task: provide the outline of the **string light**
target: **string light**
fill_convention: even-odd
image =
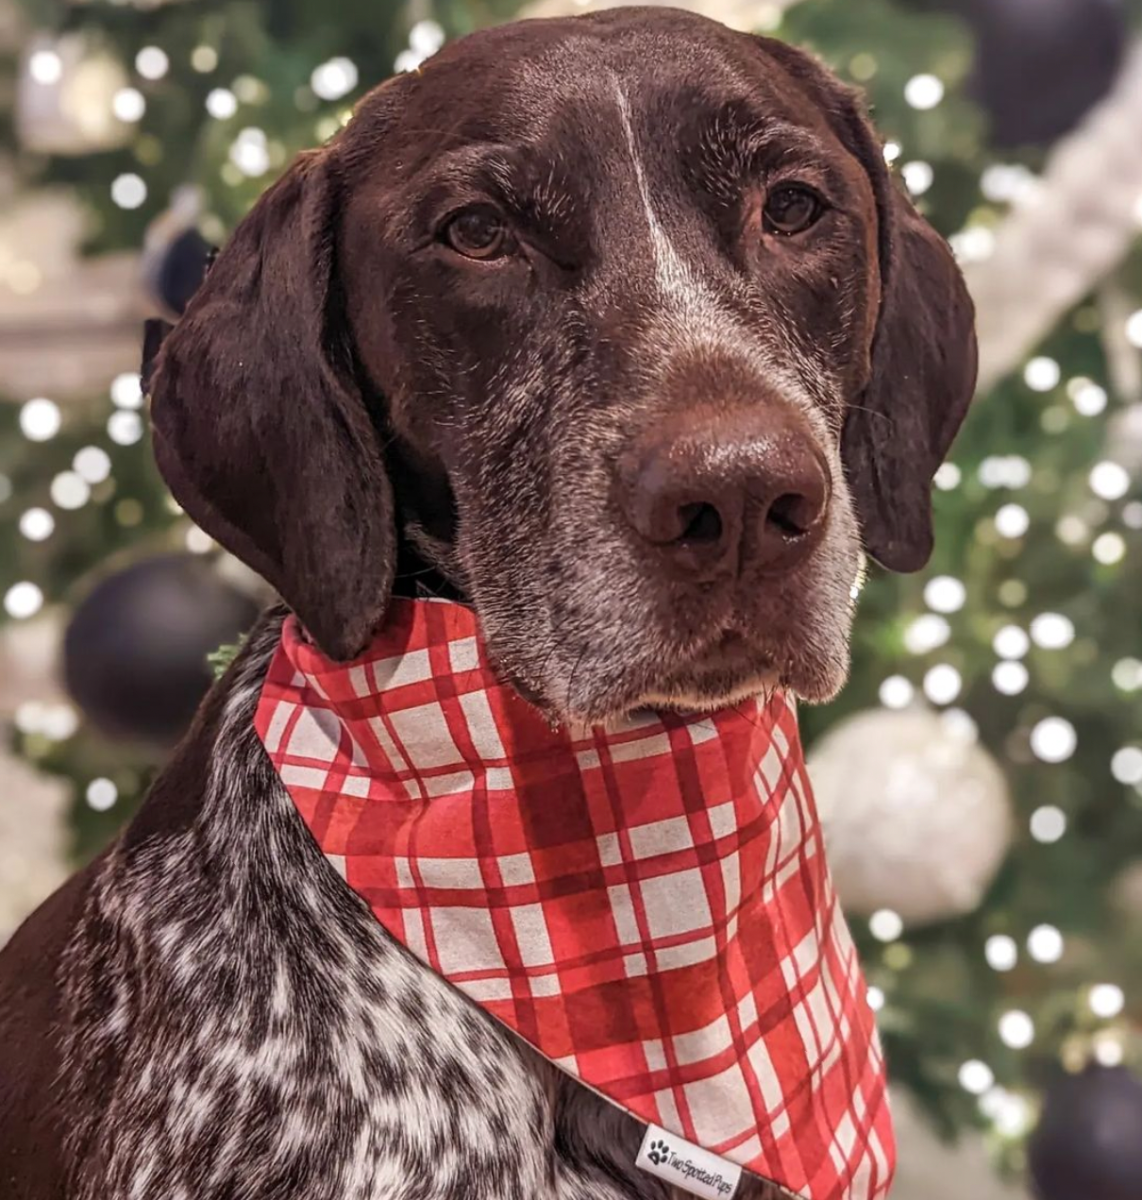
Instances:
[[[19,418],[20,427],[25,437],[32,441],[40,442],[50,440],[59,432],[62,421],[59,407],[51,400],[40,397],[28,401],[21,407]]]
[[[98,778],[91,781],[87,787],[85,795],[87,804],[95,811],[102,812],[106,811],[113,807],[118,798],[118,790],[114,782],[106,778]]]
[[[1105,410],[1108,400],[1107,391],[1086,377],[1076,377],[1068,382],[1067,392],[1077,412],[1084,416],[1097,416]]]
[[[1100,535],[1094,541],[1091,551],[1093,557],[1102,565],[1114,565],[1122,560],[1126,552],[1126,543],[1120,534],[1113,532],[1108,532]]]
[[[59,82],[62,77],[62,61],[58,53],[52,50],[39,50],[30,55],[28,62],[28,73],[33,81],[44,86],[50,86]]]
[[[923,111],[935,108],[944,99],[945,89],[941,80],[933,74],[924,73],[911,77],[905,86],[904,93],[905,100],[912,108]]]
[[[206,109],[211,116],[219,120],[225,120],[234,116],[238,108],[237,98],[233,92],[225,88],[215,88],[208,93],[205,102]]]
[[[938,469],[934,478],[935,487],[943,491],[951,491],[958,487],[962,478],[962,472],[956,464],[951,462],[945,462]]]
[[[1132,314],[1126,322],[1125,331],[1127,339],[1134,347],[1142,349],[1142,308]]]
[[[1061,960],[1064,950],[1064,940],[1062,934],[1056,927],[1046,924],[1035,927],[1030,933],[1027,942],[1028,952],[1032,959],[1042,964],[1053,964]]]
[[[270,168],[270,158],[265,131],[254,127],[248,127],[241,130],[230,148],[229,155],[230,160],[245,176],[255,178],[264,175]]]
[[[1117,1067],[1124,1061],[1124,1049],[1121,1038],[1112,1031],[1100,1031],[1093,1040],[1094,1057],[1099,1064],[1105,1067]]]
[[[136,71],[144,78],[152,81],[160,79],[165,76],[169,68],[169,59],[166,53],[159,47],[153,45],[141,48],[135,58]]]
[[[323,100],[334,101],[342,98],[356,88],[358,81],[358,69],[352,61],[345,57],[337,57],[329,60],[315,68],[311,76],[311,86],[315,94]]]
[[[135,411],[120,410],[110,416],[107,427],[109,436],[116,444],[126,446],[136,443],[141,439],[143,432],[143,427],[140,415]]]
[[[1001,628],[994,636],[992,645],[995,652],[999,657],[1007,659],[1019,659],[1026,655],[1030,647],[1030,639],[1027,633],[1020,627],[1013,625],[1008,625]]]
[[[125,87],[116,92],[112,100],[112,110],[117,119],[125,123],[134,123],[139,121],[146,112],[146,102],[144,96],[138,89],[131,87]],[[123,207],[133,207],[128,204]]]
[[[1057,361],[1048,357],[1042,356],[1031,359],[1026,365],[1024,372],[1024,379],[1028,387],[1037,392],[1049,392],[1059,385],[1061,377],[1061,369]]]
[[[1128,473],[1120,464],[1109,461],[1102,461],[1095,465],[1089,476],[1089,484],[1092,491],[1103,500],[1114,501],[1124,496],[1129,489],[1130,481]]]
[[[95,446],[87,446],[77,452],[73,460],[73,468],[80,477],[87,483],[93,485],[99,484],[109,477],[112,465],[110,457],[102,448]]]
[[[883,1009],[886,1001],[885,993],[878,987],[874,986],[870,986],[867,991],[867,998],[870,1009],[874,1012],[878,1012]]]
[[[902,165],[901,174],[910,193],[916,197],[922,196],[931,188],[934,182],[934,171],[931,165],[922,161],[913,161]]]
[[[1067,617],[1056,613],[1043,613],[1033,619],[1030,625],[1030,637],[1041,648],[1054,650],[1066,648],[1073,642],[1075,635],[1074,625]]]
[[[978,478],[986,488],[1005,488],[1016,490],[1027,486],[1031,478],[1031,466],[1026,458],[1016,455],[989,456],[982,460],[978,472]]]
[[[1111,671],[1112,682],[1122,691],[1127,692],[1142,690],[1142,661],[1132,657],[1127,657],[1117,661]]]
[[[1035,810],[1030,819],[1030,831],[1033,839],[1042,844],[1052,844],[1058,842],[1065,834],[1067,827],[1067,819],[1065,813],[1055,805],[1045,805]]]
[[[138,208],[145,202],[147,195],[146,184],[140,176],[134,173],[125,173],[116,177],[111,186],[111,196],[113,201],[117,206],[129,210]]]
[[[1034,1022],[1028,1014],[1020,1010],[1012,1010],[1003,1014],[998,1023],[998,1033],[1004,1044],[1013,1049],[1025,1049],[1033,1042],[1035,1034]]]
[[[1088,997],[1088,1003],[1093,1015],[1105,1019],[1111,1019],[1119,1015],[1123,1010],[1125,1003],[1125,997],[1122,989],[1116,985],[1110,984],[1100,984],[1091,988]]]
[[[30,541],[39,542],[46,540],[54,532],[55,522],[50,512],[41,507],[33,507],[24,512],[20,517],[19,528],[22,535]]]
[[[1016,695],[1025,690],[1029,681],[1029,673],[1027,669],[1020,661],[1005,661],[997,664],[993,669],[992,674],[993,685],[998,692],[1005,695]]]
[[[883,909],[873,913],[869,920],[869,930],[877,940],[887,943],[896,941],[902,935],[904,928],[904,922],[898,913],[888,909]]]
[[[900,143],[890,140],[885,143],[883,150],[883,157],[888,164],[892,164],[900,157],[902,150]]]
[[[1135,746],[1127,746],[1118,750],[1113,756],[1111,762],[1111,771],[1114,778],[1119,782],[1125,785],[1135,785],[1142,784],[1142,748]]]
[[[987,1092],[994,1086],[995,1080],[993,1070],[980,1060],[969,1060],[960,1067],[958,1074],[959,1083],[963,1089],[971,1094],[979,1096]]]
[[[111,400],[119,408],[137,409],[142,407],[143,399],[140,377],[138,373],[132,372],[125,372],[116,376],[112,382],[110,389]]]
[[[894,709],[903,709],[911,703],[915,694],[915,690],[911,682],[904,677],[899,675],[887,677],[882,683],[879,690],[879,698],[882,705],[887,708]]]
[[[194,70],[203,74],[213,71],[218,66],[218,53],[213,47],[206,45],[199,45],[191,52],[191,65]]]
[[[90,497],[90,488],[87,482],[75,471],[64,471],[55,476],[50,486],[50,494],[54,503],[61,509],[72,510],[82,507]]]
[[[1027,510],[1020,505],[1012,503],[1001,507],[997,512],[994,519],[996,530],[1002,537],[1010,539],[1018,539],[1026,533],[1030,524],[1030,519]]]
[[[34,582],[22,581],[11,586],[7,591],[4,598],[4,608],[13,619],[26,619],[36,614],[43,605],[43,592]]]
[[[949,664],[940,664],[931,668],[924,677],[924,693],[932,703],[940,705],[949,704],[958,697],[962,686],[962,679],[958,670]]]
[[[929,608],[938,613],[950,614],[961,610],[966,600],[966,588],[962,581],[950,576],[937,576],[928,581],[924,590],[925,601]]]
[[[1030,742],[1032,751],[1041,761],[1054,764],[1064,762],[1073,755],[1077,744],[1077,736],[1073,726],[1062,717],[1048,717],[1038,722],[1031,731]]]
[[[903,640],[907,650],[914,655],[926,654],[944,645],[950,638],[950,625],[944,617],[929,613],[916,618],[905,631]]]
[[[984,949],[985,958],[989,966],[997,972],[1007,972],[1015,968],[1018,961],[1018,947],[1014,939],[1006,935],[993,935],[987,939]]]

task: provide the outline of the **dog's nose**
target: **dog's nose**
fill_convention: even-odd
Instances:
[[[801,415],[785,406],[767,405],[732,417],[665,422],[625,453],[619,462],[619,487],[626,518],[644,541],[656,547],[666,565],[678,573],[699,577],[735,571],[746,562],[769,573],[785,572],[799,563],[817,543],[823,530],[830,494],[828,470],[811,432]]]

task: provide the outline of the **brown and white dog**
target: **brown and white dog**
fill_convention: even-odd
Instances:
[[[969,301],[947,248],[894,186],[856,97],[799,51],[674,10],[620,9],[585,18],[519,23],[472,35],[368,96],[340,136],[297,162],[242,223],[160,353],[150,386],[157,457],[174,494],[200,526],[271,581],[327,655],[345,660],[367,644],[393,590],[458,597],[476,608],[499,669],[556,719],[598,722],[643,706],[715,707],[775,682],[817,701],[841,687],[861,548],[892,569],[919,568],[931,550],[930,484],[972,396],[976,358]],[[250,720],[283,612],[265,615],[128,830],[29,919],[0,955],[0,1195],[6,1200],[535,1200],[650,1200],[670,1189],[633,1168],[640,1128],[539,1058],[394,944],[318,852],[269,764]]]

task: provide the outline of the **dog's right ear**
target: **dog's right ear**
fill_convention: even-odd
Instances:
[[[379,437],[354,380],[353,350],[336,280],[337,180],[329,149],[305,154],[258,202],[218,257],[181,320],[162,342],[149,382],[155,453],[160,469],[177,501],[210,536],[266,578],[278,591],[325,654],[341,661],[362,651],[381,618],[392,586],[396,543],[391,488],[385,472]]]

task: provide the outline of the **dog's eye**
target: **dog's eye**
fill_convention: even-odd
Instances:
[[[452,218],[444,228],[444,239],[449,246],[458,253],[469,258],[484,260],[497,258],[511,252],[513,245],[512,235],[503,219],[492,207],[474,207],[463,211]]]
[[[767,233],[789,235],[803,232],[817,222],[823,210],[822,202],[814,192],[802,185],[786,185],[777,188],[768,196],[764,211],[764,228]]]

